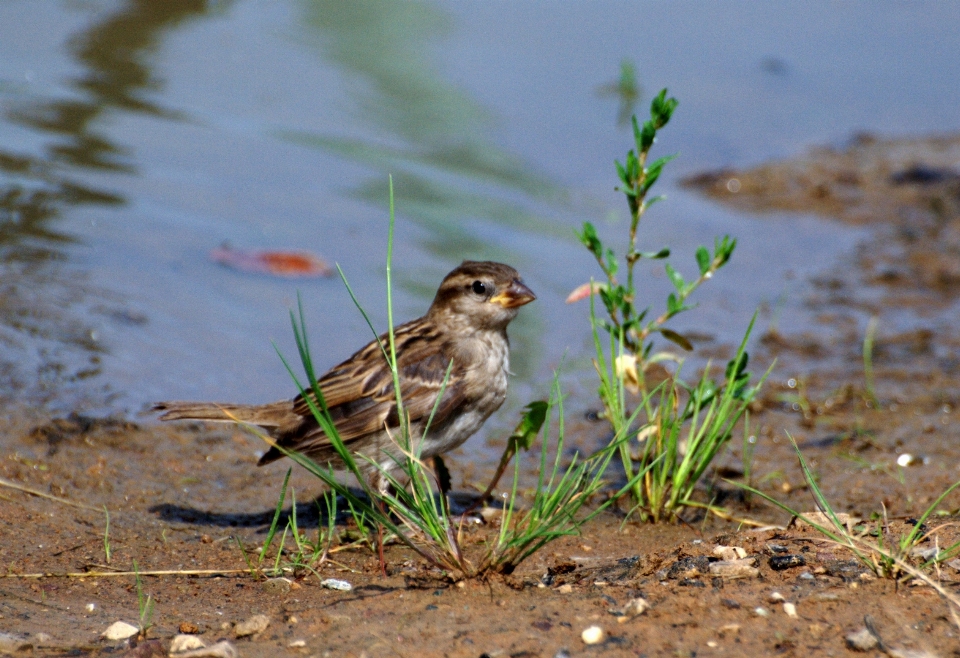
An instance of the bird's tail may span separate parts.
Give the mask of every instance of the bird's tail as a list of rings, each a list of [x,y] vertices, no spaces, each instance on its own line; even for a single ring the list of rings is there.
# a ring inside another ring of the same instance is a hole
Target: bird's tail
[[[276,427],[282,424],[285,419],[290,413],[290,402],[259,405],[247,405],[198,402],[170,401],[157,403],[153,407],[154,411],[163,412],[159,419],[163,421],[180,420],[199,420],[221,422],[237,422],[248,423],[266,428]]]

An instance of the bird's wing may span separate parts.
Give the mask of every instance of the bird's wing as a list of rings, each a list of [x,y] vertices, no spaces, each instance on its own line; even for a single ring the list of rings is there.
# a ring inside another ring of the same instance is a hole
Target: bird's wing
[[[388,427],[394,428],[399,425],[392,373],[378,343],[374,341],[326,374],[318,381],[331,417],[345,444]],[[451,360],[443,348],[444,338],[420,319],[398,327],[395,332],[401,395],[404,408],[412,423],[427,419],[437,406],[432,423],[440,423],[464,401],[463,370],[453,366],[444,389],[444,382]],[[321,433],[313,432],[296,442],[296,449],[307,451],[329,445],[329,439]],[[294,412],[306,416],[312,416],[307,402],[300,396],[294,401]],[[435,405],[441,389],[445,392],[440,403]],[[387,336],[381,336],[382,345],[387,346]]]

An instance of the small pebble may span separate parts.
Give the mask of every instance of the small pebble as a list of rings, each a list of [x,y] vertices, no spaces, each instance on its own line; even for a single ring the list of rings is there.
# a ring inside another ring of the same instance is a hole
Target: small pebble
[[[193,635],[183,634],[179,634],[172,639],[169,651],[170,655],[207,647],[206,643],[200,638]]]
[[[198,634],[200,631],[199,626],[195,624],[190,622],[181,622],[178,627],[179,634]]]
[[[759,576],[759,570],[754,566],[757,561],[753,558],[746,558],[748,559],[734,560],[730,561],[726,560],[712,563],[709,566],[709,571],[711,575],[721,577],[727,580],[731,580],[745,578],[755,578]]]
[[[261,588],[265,592],[273,594],[285,594],[290,592],[292,583],[289,579],[281,577],[268,579],[261,584]]]
[[[898,456],[897,461],[898,466],[902,467],[906,467],[917,464],[922,462],[922,458],[909,453],[904,453]]]
[[[46,633],[42,632],[38,632],[34,636],[35,641],[40,644],[44,644],[52,642],[53,638],[52,636]]]
[[[28,651],[32,648],[32,644],[26,637],[12,633],[0,632],[0,653],[5,655]]]
[[[325,588],[340,591],[350,591],[354,588],[348,581],[330,578],[322,581],[321,586]]]
[[[769,557],[769,564],[772,569],[776,571],[780,571],[801,566],[805,566],[806,562],[804,557],[800,555],[777,555]]]
[[[774,591],[769,595],[768,600],[775,603],[785,601],[785,597],[778,591]]]
[[[761,617],[768,617],[770,613],[768,610],[762,607],[756,607],[753,612],[756,616]]]
[[[234,629],[235,636],[238,638],[254,635],[262,632],[269,626],[270,620],[266,615],[257,614],[238,624]]]
[[[709,648],[715,648],[719,646],[719,644],[715,641],[710,640],[706,643]]]
[[[812,581],[816,580],[814,574],[808,571],[802,573],[798,575],[798,579]]]
[[[643,614],[649,609],[650,605],[645,599],[639,597],[630,600],[620,610],[611,610],[611,613],[617,615],[618,619],[618,623],[625,623],[633,618]]]
[[[741,624],[731,623],[720,627],[718,630],[721,636],[728,634],[738,634],[741,628]]]
[[[97,607],[95,603],[87,603],[85,607],[86,611],[92,613],[96,608]]]
[[[573,588],[571,584],[564,584],[557,588],[557,591],[561,594],[569,594],[573,592]]]
[[[817,525],[828,528],[834,528],[833,517],[820,511],[803,513],[797,519],[799,525]],[[860,518],[847,513],[838,513],[834,515],[839,523],[849,529],[861,522]]]
[[[867,628],[863,628],[858,631],[847,635],[845,639],[848,647],[854,650],[866,652],[876,648],[879,644],[877,639]]]
[[[783,610],[787,616],[793,618],[797,618],[798,616],[796,608],[796,605],[790,602],[783,602]]]
[[[138,628],[122,621],[117,621],[107,628],[102,634],[103,637],[111,641],[116,641],[123,640],[138,634],[139,632]]]
[[[733,561],[746,558],[747,554],[746,550],[740,547],[725,546],[719,545],[714,548],[713,553],[718,556],[723,560],[729,561]]]
[[[229,642],[224,640],[208,647],[200,648],[176,654],[176,658],[239,658],[239,654],[234,646]]]
[[[581,637],[583,642],[588,645],[594,645],[603,642],[605,638],[605,631],[600,627],[595,625],[587,628],[582,632]]]
[[[306,647],[306,641],[302,639],[297,639],[299,640],[294,640],[287,644],[287,648],[301,648]]]

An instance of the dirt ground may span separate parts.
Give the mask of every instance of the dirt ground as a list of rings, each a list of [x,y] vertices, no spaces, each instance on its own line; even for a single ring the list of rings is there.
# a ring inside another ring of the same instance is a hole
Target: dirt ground
[[[0,461],[0,655],[166,655],[177,633],[193,634],[209,645],[226,639],[241,656],[307,656],[844,655],[852,652],[847,637],[868,626],[879,643],[864,654],[960,656],[960,630],[946,601],[929,585],[877,578],[816,532],[722,480],[744,477],[739,445],[731,446],[702,495],[761,528],[691,512],[678,524],[644,525],[612,511],[589,523],[583,534],[552,543],[509,576],[451,584],[401,545],[386,547],[387,577],[381,576],[378,557],[366,546],[339,551],[315,573],[290,574],[286,580],[258,580],[249,574],[237,540],[251,551],[264,542],[285,467],[255,468],[257,441],[235,429],[197,425],[160,425],[147,418],[50,417],[40,410],[10,405],[3,409],[5,453]],[[905,534],[918,515],[960,477],[960,334],[955,330],[960,274],[960,136],[891,141],[861,135],[842,149],[820,149],[793,160],[696,176],[687,182],[720,201],[746,211],[797,210],[873,227],[867,240],[844,263],[828,263],[806,289],[804,303],[820,330],[795,335],[782,326],[766,332],[752,358],[761,365],[778,362],[749,419],[757,440],[750,481],[797,510],[815,509],[786,434],[793,436],[837,509],[869,522],[886,513],[886,540]],[[138,595],[134,576],[68,576],[91,571],[133,570],[134,561],[141,572],[217,570],[217,574],[142,576],[142,591],[154,600],[152,624],[144,640],[108,641],[100,635],[115,621],[139,623]],[[958,540],[960,493],[941,501],[920,549],[949,546]],[[862,351],[866,319],[879,318],[874,359],[877,405],[865,392]],[[733,579],[715,571],[720,547],[739,548],[756,567]],[[948,592],[960,593],[960,561],[930,572]],[[303,502],[318,494],[318,485],[296,470],[290,482]],[[583,420],[571,424],[586,446],[595,443],[605,427]],[[236,626],[258,614],[270,620],[264,630],[238,638]],[[464,482],[463,449],[450,458],[456,490],[480,483]],[[586,645],[581,633],[593,625],[603,629],[603,641]],[[320,586],[323,578],[345,579],[353,588],[344,592]],[[493,531],[492,525],[468,528],[468,546]],[[304,513],[299,520],[309,534],[317,532],[317,513]],[[650,607],[634,617],[625,608],[639,597]]]

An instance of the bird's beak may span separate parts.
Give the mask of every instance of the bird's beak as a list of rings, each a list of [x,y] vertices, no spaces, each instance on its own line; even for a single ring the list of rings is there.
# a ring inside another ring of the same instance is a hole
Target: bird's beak
[[[515,279],[510,286],[493,296],[489,301],[493,303],[497,303],[506,308],[512,308],[524,305],[535,300],[536,296],[524,283],[519,280]]]

